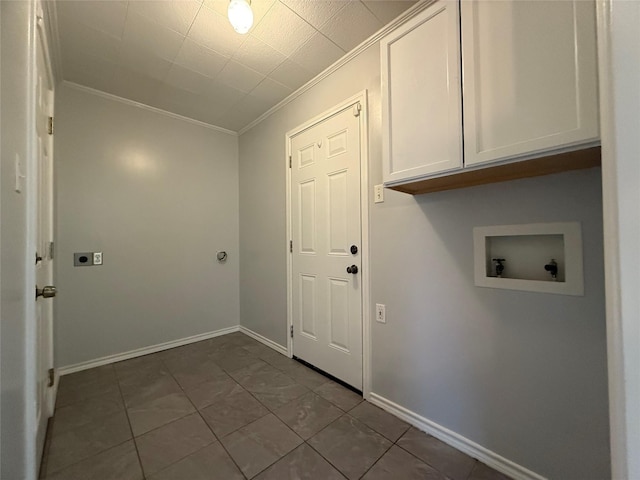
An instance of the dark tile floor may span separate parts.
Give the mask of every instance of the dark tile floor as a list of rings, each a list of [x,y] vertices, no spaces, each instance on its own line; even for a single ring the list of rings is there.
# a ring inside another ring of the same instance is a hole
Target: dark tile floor
[[[507,478],[455,449],[420,431],[367,402],[351,391],[240,333],[235,333],[166,351],[65,376],[61,379],[55,413],[47,439],[41,477],[52,480],[214,480],[254,479],[263,480],[310,479],[400,479],[503,480]]]

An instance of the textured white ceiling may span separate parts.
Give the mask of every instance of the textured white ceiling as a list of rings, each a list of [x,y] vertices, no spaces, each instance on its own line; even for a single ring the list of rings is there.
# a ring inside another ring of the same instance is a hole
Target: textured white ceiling
[[[416,0],[251,0],[255,23],[248,34],[240,35],[233,30],[225,16],[229,0],[133,0],[129,1],[55,0],[63,79],[231,130],[238,131],[301,86],[414,4]]]

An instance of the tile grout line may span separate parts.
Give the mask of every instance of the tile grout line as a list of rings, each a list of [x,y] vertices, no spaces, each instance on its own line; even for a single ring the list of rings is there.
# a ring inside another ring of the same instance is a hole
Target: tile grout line
[[[159,361],[171,377],[176,383],[194,409],[194,411],[186,414],[167,423],[158,426],[137,436],[139,437],[134,436],[128,414],[128,408],[125,402],[125,409],[129,423],[137,453],[139,462],[143,471],[143,474],[146,478],[137,446],[136,438],[141,437],[187,417],[188,416],[197,413],[212,434],[216,441],[220,443],[219,440],[190,398],[163,358],[158,356]],[[215,442],[211,442],[195,451],[167,465],[157,472],[154,473],[154,475],[163,471],[183,460],[189,456],[194,454],[213,444]],[[165,352],[165,351],[148,354],[150,356]],[[120,392],[123,398],[123,404],[124,402],[124,397],[121,388]],[[119,380],[118,381],[118,385],[120,388]],[[207,340],[203,340],[205,343]]]
[[[308,439],[305,439],[301,437],[294,431],[288,425],[282,421],[274,411],[272,411],[267,407],[271,412],[277,418],[291,430],[303,440],[303,444],[298,445],[297,449],[299,446],[305,444],[309,447],[339,472],[345,479],[348,478],[342,471],[320,452],[317,450],[310,444],[308,442],[309,439],[314,437],[344,416],[348,415],[348,411],[343,410],[342,408],[331,401],[325,398],[321,395],[317,393],[314,389],[307,387],[310,390],[304,394],[311,392],[323,399],[335,407],[339,409],[342,413],[338,418],[326,425]],[[287,452],[287,453],[261,471],[256,474],[256,476],[263,472],[279,461],[291,452]],[[287,372],[278,367],[269,363],[268,361],[260,357],[257,357],[261,360],[280,371],[286,374]],[[301,396],[295,398],[278,408],[283,407],[299,399],[303,395],[299,395]],[[352,408],[352,409],[356,407],[361,404],[365,400],[364,399]],[[292,379],[296,383],[300,383],[293,379]],[[315,388],[319,388],[323,385],[321,385]],[[327,379],[330,381],[332,379]],[[295,448],[291,450],[292,452]]]
[[[348,415],[358,421],[360,421],[346,412],[344,410],[342,415],[321,429],[304,442],[317,453],[326,461],[331,465],[342,475],[346,478],[348,478],[343,471],[321,452],[308,442],[310,440],[332,425],[346,415]],[[389,447],[374,463],[374,464],[378,462],[387,452],[391,447]],[[372,465],[358,478],[362,478],[368,471],[368,470],[374,466]],[[365,424],[369,428],[370,428],[376,433],[386,439],[384,436]]]
[[[206,420],[201,413],[200,409],[198,409],[180,383],[175,377],[173,373],[166,363],[162,360],[163,363],[167,368],[170,374],[174,379],[190,402],[195,409],[196,412],[201,419],[228,456],[229,458],[234,464],[242,476],[246,479],[246,476],[224,445],[221,440],[216,434],[213,429]],[[226,374],[231,378],[227,371],[220,367],[216,362],[212,360],[212,362],[216,365]],[[211,445],[212,443],[197,451],[199,451]],[[180,461],[187,457],[183,457]]]
[[[69,464],[54,472],[50,472],[53,474],[59,474],[70,468],[90,459],[122,445],[127,442],[134,439],[132,431],[132,438],[116,444],[104,449],[89,456]],[[81,403],[88,399],[100,396],[101,394],[98,394],[87,397],[83,400],[80,400],[71,404],[60,407],[63,408]],[[50,476],[49,467],[49,452],[47,452],[47,458],[46,473],[43,479],[45,480]],[[114,368],[114,373],[119,392],[122,397],[122,395],[117,374]],[[66,433],[84,427],[87,425],[80,425],[63,432]],[[125,414],[127,417],[127,421],[131,430],[129,419],[126,411],[126,407],[124,404],[124,398],[122,398]],[[52,418],[52,430],[55,423],[55,413],[58,408],[54,408],[54,414]],[[52,431],[51,441],[53,441],[53,433]],[[139,458],[139,459],[141,470],[143,469]],[[103,418],[118,414],[108,415],[109,416]]]
[[[120,382],[121,380],[117,370],[114,364],[111,368],[113,371],[120,398],[122,401],[124,412],[127,418],[129,429],[131,433],[131,438],[124,441],[118,444],[96,453],[95,454],[66,466],[59,471],[63,471],[68,468],[125,443],[131,440],[134,444],[139,465],[143,473],[143,477],[146,477],[137,444],[135,435],[133,431],[128,409],[125,401]],[[160,356],[158,359],[161,364],[167,371],[171,377],[176,383],[182,392],[194,408],[194,412],[189,413],[141,434],[140,437],[146,434],[159,429],[174,422],[182,419],[194,413],[198,414],[214,437],[222,447],[239,470],[244,477],[244,474],[233,458],[222,443],[221,438],[217,436],[208,423],[203,417],[199,409],[195,406],[182,385],[175,376],[171,369]],[[259,403],[265,407],[269,412],[255,421],[259,420],[270,414],[275,415],[271,409],[264,404],[242,385],[238,384],[241,388],[255,399]],[[214,442],[211,442],[196,451],[179,459],[163,468],[162,471],[177,463],[187,457],[211,445]],[[230,375],[230,371],[226,370],[218,365],[227,375],[235,381]],[[244,427],[244,426],[230,432],[226,436]],[[72,405],[83,402],[80,400],[69,405]],[[99,396],[98,394],[90,397],[91,398]],[[269,363],[263,360],[265,364],[270,365]],[[237,346],[241,348],[244,346]],[[150,356],[156,354],[150,354]],[[248,425],[254,422],[250,422]]]
[[[147,478],[140,455],[136,439],[132,427],[128,409],[126,403],[120,382],[120,378],[114,364],[112,367],[116,377],[116,381],[120,395],[131,434],[131,440],[133,443],[136,454],[138,461],[139,466],[142,473],[143,480]]]
[[[308,442],[308,440],[305,440],[305,444],[306,444],[323,459],[338,471],[343,477],[348,478],[337,465],[334,464],[331,460],[327,458],[319,451]],[[311,439],[316,436],[319,432],[309,438]],[[321,431],[325,429],[327,427],[324,427]],[[330,423],[330,425],[335,422],[335,421]],[[338,420],[337,418],[336,421]]]
[[[246,476],[222,442],[221,438],[215,433],[210,425],[202,415],[201,410],[197,408],[182,385],[174,375],[171,369],[161,357],[160,361],[166,368],[169,374],[173,379],[187,398],[195,410],[195,412],[192,412],[170,422],[144,433],[143,435],[163,427],[188,416],[197,413],[206,426],[212,434],[215,439],[222,447],[243,477],[247,478]],[[255,421],[260,420],[272,412],[231,376],[229,371],[225,369],[212,360],[222,371],[245,391],[268,410],[269,410],[269,413],[264,415]],[[213,444],[213,441],[194,452],[181,458],[165,467],[158,472],[163,471],[175,464]],[[246,426],[244,425],[225,435],[225,436],[229,435]],[[207,382],[200,382],[198,386],[202,384]],[[214,404],[203,407],[207,408]]]
[[[375,465],[379,463],[382,459],[391,449],[395,444],[396,443],[391,443],[391,445],[376,459],[370,467],[366,469],[364,473],[358,479],[362,479],[370,470],[374,468]]]
[[[200,410],[196,406],[191,399],[182,385],[175,376],[171,369],[163,358],[160,358],[160,361],[167,370],[172,379],[173,379],[194,409],[195,411],[178,418],[149,431],[153,431],[185,418],[196,413],[214,437],[214,441],[196,450],[196,451],[182,457],[166,466],[154,474],[167,470],[167,469],[192,455],[201,451],[217,442],[218,442],[238,469],[243,476],[246,477],[235,461],[231,456],[206,420],[202,415]],[[201,382],[199,385],[206,382]]]
[[[63,473],[68,469],[88,460],[89,460],[108,451],[116,448],[124,444],[133,439],[127,439],[122,442],[118,443],[107,448],[101,451],[75,462],[65,466],[61,469],[51,473],[51,475],[57,475]],[[46,480],[51,476],[48,472],[47,475],[41,480]]]
[[[279,458],[251,477],[254,478],[272,466],[300,446],[307,442],[301,437],[277,416],[274,410],[273,410],[262,402],[250,391],[241,384],[231,375],[231,371],[227,370],[221,367],[229,377],[261,405],[265,407],[269,412],[261,417],[226,434],[224,438],[264,418],[271,414],[303,442],[301,443]],[[248,478],[241,469],[223,443],[221,438],[218,437],[214,434],[225,451],[236,465],[245,478]],[[282,370],[276,366],[271,364],[266,360],[259,356],[254,357],[260,361],[284,374]],[[301,395],[293,399],[278,408],[288,404],[296,400],[308,392],[306,392]],[[247,350],[244,345],[238,346],[251,355],[253,355],[251,351]],[[299,384],[296,380],[285,375],[293,381],[294,383]],[[240,370],[247,367],[245,366],[237,370]],[[313,391],[310,388],[309,391]]]
[[[412,452],[408,450],[401,445],[397,443],[401,439],[413,428],[420,432],[432,437],[432,435],[426,433],[421,431],[415,427],[410,426],[398,439],[394,444],[413,457],[425,464],[439,473],[448,479],[448,477],[438,468],[430,463],[426,460],[419,457]],[[465,478],[465,480],[469,480],[469,478],[475,467],[478,462],[478,460],[472,457],[469,457],[474,460],[474,464],[470,471]]]
[[[184,354],[179,356],[187,359],[186,366],[195,365],[202,360],[206,359],[218,368],[230,379],[260,405],[264,407],[268,413],[219,437],[204,417],[201,411],[215,404],[204,405],[202,409],[197,408],[184,386],[179,382],[173,371],[168,365],[166,357],[158,354],[150,354],[157,355],[158,363],[162,370],[166,370],[172,380],[177,384],[181,394],[185,396],[194,410],[171,421],[141,434],[140,437],[178,421],[196,413],[205,424],[215,440],[182,457],[166,466],[154,474],[164,471],[188,457],[209,447],[217,440],[226,455],[244,478],[253,478],[260,475],[304,445],[310,448],[345,478],[347,478],[340,468],[308,442],[345,416],[360,423],[373,432],[391,443],[362,474],[356,478],[362,479],[396,446],[416,460],[428,466],[444,476],[443,472],[430,463],[411,452],[398,443],[413,428],[410,424],[394,441],[368,424],[350,413],[367,400],[362,399],[355,405],[346,410],[337,405],[332,401],[318,394],[315,389],[303,384],[288,375],[287,371],[248,349],[249,344],[230,343],[232,350],[239,349],[246,352],[253,360],[262,362],[272,368],[274,372],[284,375],[295,384],[305,387],[306,391],[302,394],[290,399],[282,405],[272,408],[263,403],[257,396],[233,377],[231,373],[235,373],[251,365],[228,370],[220,366],[210,356],[216,346],[204,339],[207,343],[202,351],[206,355],[201,360],[197,357],[189,358],[193,354],[198,354],[200,350],[187,351],[188,355]],[[245,474],[221,440],[230,435],[263,419],[271,414],[302,442],[250,477]],[[318,396],[342,412],[340,416],[316,432],[307,439],[303,438],[277,415],[276,411],[299,400],[303,396],[311,393]],[[124,444],[130,440],[133,441],[139,466],[142,471],[143,479],[148,477],[144,470],[137,443],[137,438],[134,434],[128,408],[125,400],[120,377],[114,363],[112,367],[120,399],[123,405],[129,428],[131,438],[64,467],[55,473],[62,472],[71,467]],[[473,461],[470,471],[463,479],[470,480],[479,462],[476,458],[470,457]],[[196,388],[210,380],[204,380],[197,383],[194,388]],[[207,377],[209,370],[205,368],[203,376]],[[135,375],[144,365],[133,370]],[[46,468],[44,479],[48,478],[48,468]],[[84,400],[80,400],[69,405],[76,405]],[[98,394],[87,398],[95,398]]]
[[[237,384],[255,400],[261,405],[265,407],[269,413],[264,415],[259,418],[224,435],[226,437],[239,430],[260,420],[271,414],[280,421],[279,417],[267,406],[262,403],[255,395],[236,380],[231,374],[231,372],[223,368],[226,374]],[[248,479],[247,475],[242,470],[224,444],[221,438],[218,438],[219,442],[225,451],[236,465],[243,476]],[[276,463],[282,458],[291,452],[287,452],[287,453],[267,466],[262,470],[251,477],[254,478],[261,473]],[[259,360],[263,361],[265,364],[277,369],[277,367],[271,365],[266,361],[259,357],[255,357]],[[251,354],[251,352],[245,349],[243,345],[239,347]],[[304,440],[292,431],[297,436],[304,442]],[[241,367],[239,370],[247,367]],[[292,452],[295,448],[291,450]],[[288,427],[288,425],[284,424]]]

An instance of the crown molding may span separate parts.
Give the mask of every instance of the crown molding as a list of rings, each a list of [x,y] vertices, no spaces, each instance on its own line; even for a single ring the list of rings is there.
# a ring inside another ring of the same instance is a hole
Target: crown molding
[[[62,85],[87,93],[125,104],[183,121],[222,133],[234,136],[238,136],[237,132],[230,130],[195,119],[187,117],[152,106],[108,93],[89,87],[78,84],[70,81],[64,80]]]
[[[430,6],[435,0],[422,0],[375,33],[305,84],[274,106],[247,125],[238,131],[238,135],[242,135],[284,107],[345,65],[370,47],[378,42],[389,33]]]

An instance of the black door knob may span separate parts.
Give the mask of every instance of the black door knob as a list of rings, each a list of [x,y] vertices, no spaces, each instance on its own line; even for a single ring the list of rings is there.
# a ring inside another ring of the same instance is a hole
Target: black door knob
[[[358,253],[358,247],[356,245],[352,245],[350,248],[350,252],[354,255]]]
[[[350,274],[357,274],[358,272],[358,268],[356,265],[352,265],[352,266],[347,267],[346,271]]]

